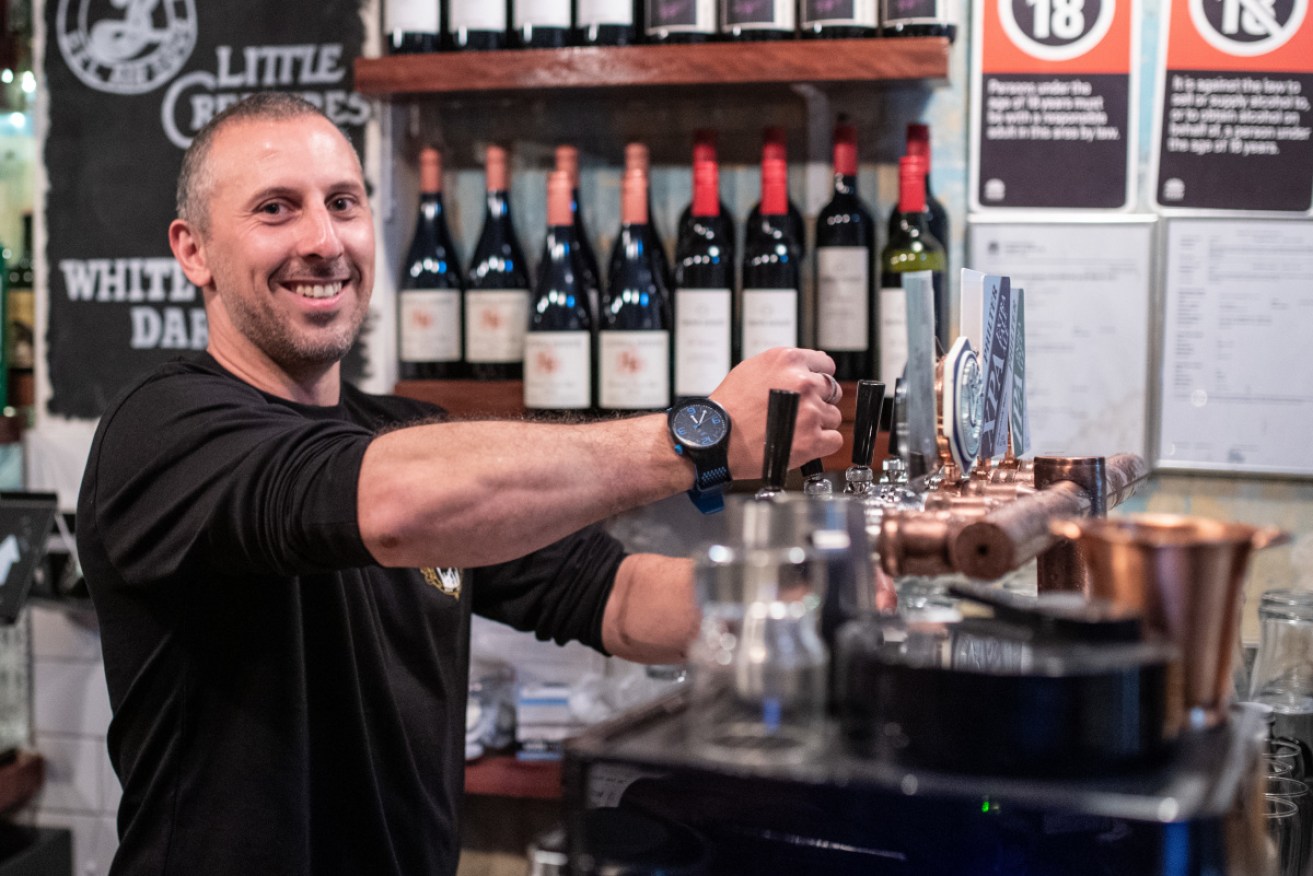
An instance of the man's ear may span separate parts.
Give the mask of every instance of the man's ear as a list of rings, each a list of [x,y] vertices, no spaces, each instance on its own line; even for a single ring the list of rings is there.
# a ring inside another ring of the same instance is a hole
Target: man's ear
[[[203,289],[212,284],[213,276],[208,264],[200,236],[195,231],[189,222],[176,218],[169,226],[169,241],[172,252],[189,280],[197,287]]]

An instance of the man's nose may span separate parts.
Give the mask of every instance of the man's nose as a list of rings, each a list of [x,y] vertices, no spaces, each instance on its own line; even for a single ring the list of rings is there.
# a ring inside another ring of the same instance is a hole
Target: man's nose
[[[330,260],[338,257],[343,254],[343,248],[334,217],[324,204],[309,207],[304,213],[300,225],[300,255],[320,258]]]

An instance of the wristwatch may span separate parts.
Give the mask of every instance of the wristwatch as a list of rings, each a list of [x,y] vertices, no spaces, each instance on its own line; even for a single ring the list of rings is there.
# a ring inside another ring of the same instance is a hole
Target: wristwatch
[[[730,417],[722,407],[708,398],[681,399],[668,413],[668,427],[675,451],[691,460],[695,468],[695,485],[687,492],[695,505],[703,514],[718,512],[724,508],[723,490],[732,482],[728,464],[728,450],[731,427]]]

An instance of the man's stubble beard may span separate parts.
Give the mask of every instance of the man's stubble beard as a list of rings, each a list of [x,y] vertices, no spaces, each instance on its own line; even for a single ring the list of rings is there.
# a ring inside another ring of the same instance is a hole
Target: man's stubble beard
[[[360,277],[353,272],[352,284],[357,293],[355,310],[350,313],[348,321],[330,330],[315,332],[311,336],[293,330],[287,317],[279,313],[274,303],[278,294],[268,287],[252,299],[240,294],[224,295],[220,291],[220,298],[235,328],[272,361],[290,375],[299,378],[311,376],[339,362],[346,356],[359,334],[368,310],[367,302],[360,293]],[[342,319],[340,312],[324,319],[329,321]],[[216,286],[220,285],[220,273],[215,272]]]

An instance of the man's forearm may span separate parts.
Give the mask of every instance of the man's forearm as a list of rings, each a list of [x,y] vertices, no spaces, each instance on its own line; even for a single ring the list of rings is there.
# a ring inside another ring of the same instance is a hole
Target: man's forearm
[[[603,644],[611,654],[640,663],[675,663],[684,661],[688,646],[697,632],[701,616],[693,594],[693,560],[649,554],[634,554],[625,558],[618,570],[615,583],[605,609],[603,623]]]
[[[536,424],[511,421],[459,422],[414,427],[387,433],[374,440],[366,452],[359,479],[358,518],[365,543],[380,564],[392,566],[480,566],[512,559],[551,543],[583,527],[624,510],[664,498],[692,485],[693,466],[672,451],[663,414],[583,425]]]

